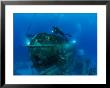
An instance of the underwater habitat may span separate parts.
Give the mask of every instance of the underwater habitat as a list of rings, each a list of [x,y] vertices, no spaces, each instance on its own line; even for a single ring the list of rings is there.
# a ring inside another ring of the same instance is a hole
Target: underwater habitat
[[[14,43],[13,52],[14,57],[13,59],[14,63],[13,64],[13,74],[16,75],[97,75],[97,14],[95,13],[14,13],[13,16],[13,23],[14,27],[13,32],[13,45]]]

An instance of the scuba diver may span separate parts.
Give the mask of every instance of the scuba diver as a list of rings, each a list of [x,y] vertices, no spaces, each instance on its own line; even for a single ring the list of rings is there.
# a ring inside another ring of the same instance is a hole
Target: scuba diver
[[[59,34],[63,36],[63,37],[67,37],[64,35],[68,35],[68,37],[73,37],[69,34],[64,34],[58,27],[54,26],[53,27],[52,33],[57,34]]]

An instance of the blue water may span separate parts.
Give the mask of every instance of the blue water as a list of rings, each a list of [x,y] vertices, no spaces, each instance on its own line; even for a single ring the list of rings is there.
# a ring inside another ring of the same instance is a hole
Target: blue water
[[[67,33],[73,36],[70,39],[70,41],[72,41],[76,43],[79,55],[82,56],[80,55],[84,56],[83,55],[88,57],[90,61],[90,67],[92,68],[96,68],[97,66],[97,14],[95,13],[36,13],[15,13],[13,14],[14,22],[14,71],[14,75],[32,75],[32,69],[31,67],[32,63],[30,59],[30,56],[28,50],[25,46],[26,45],[28,41],[27,40],[27,35],[31,34],[33,35],[37,33],[44,32],[51,33],[52,26],[56,26],[60,28],[64,33]],[[36,72],[37,74],[37,69]]]

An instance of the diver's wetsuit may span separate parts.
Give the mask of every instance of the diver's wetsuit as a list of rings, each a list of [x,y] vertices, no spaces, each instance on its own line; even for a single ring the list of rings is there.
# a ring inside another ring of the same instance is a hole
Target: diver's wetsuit
[[[53,26],[53,31],[55,34],[59,34],[63,36],[64,38],[65,36],[65,34],[57,27]]]
[[[64,34],[58,27],[53,26],[53,30],[52,30],[54,34],[56,34],[61,35],[67,42],[68,40],[68,39],[66,35],[68,35],[70,37],[72,36],[68,34]]]

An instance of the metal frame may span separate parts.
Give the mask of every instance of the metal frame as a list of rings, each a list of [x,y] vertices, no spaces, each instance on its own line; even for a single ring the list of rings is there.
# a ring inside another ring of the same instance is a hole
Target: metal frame
[[[42,84],[32,85],[28,84],[30,85],[20,85],[22,84],[18,85],[19,84],[15,85],[11,84],[9,85],[5,84],[5,6],[8,5],[105,5],[107,6],[107,10],[106,21],[107,21],[106,28],[107,26],[106,31],[106,36],[107,34],[106,38],[107,42],[106,43],[106,52],[107,50],[106,57],[107,61],[106,65],[106,66],[107,72],[106,70],[107,75],[107,77],[109,73],[110,76],[110,70],[108,70],[108,67],[110,66],[107,66],[108,65],[109,65],[110,54],[109,56],[110,52],[109,46],[110,44],[110,34],[109,36],[110,32],[110,2],[108,1],[2,1],[1,4],[1,13],[2,11],[1,16],[1,73],[2,71],[1,78],[1,85],[3,88],[7,87],[5,88],[22,88],[24,87],[29,88],[33,87],[31,88],[42,87],[56,87],[60,85],[51,84],[50,86],[50,84],[46,85]],[[78,85],[74,84],[76,85],[64,85],[67,86],[74,86],[75,88],[77,87],[81,87],[81,86],[85,87],[88,85]],[[109,77],[108,76],[107,78],[107,85],[108,83]],[[105,88],[104,86],[107,86],[105,85],[102,86]]]

